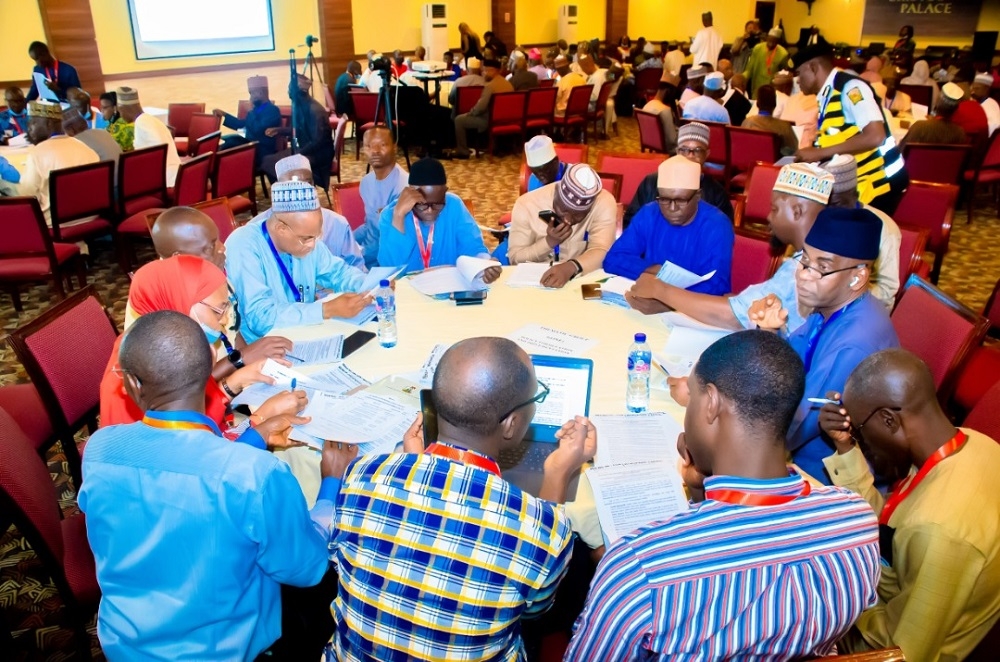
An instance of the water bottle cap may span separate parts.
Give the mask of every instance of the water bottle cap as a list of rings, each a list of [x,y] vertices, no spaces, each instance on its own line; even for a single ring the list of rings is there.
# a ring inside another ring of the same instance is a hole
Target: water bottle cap
[[[636,333],[634,337],[635,342],[642,343],[646,341],[646,334],[644,333]]]
[[[390,285],[390,281],[386,279],[382,279],[381,281],[380,279],[380,287],[389,287]]]

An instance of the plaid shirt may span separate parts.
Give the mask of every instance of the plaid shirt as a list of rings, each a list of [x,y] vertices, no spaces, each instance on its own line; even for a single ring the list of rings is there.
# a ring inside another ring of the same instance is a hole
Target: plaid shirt
[[[339,572],[339,592],[332,609],[338,628],[333,640],[334,658],[345,661],[438,660],[524,660],[524,653],[519,631],[519,618],[543,613],[549,606],[571,555],[571,526],[561,508],[531,496],[484,469],[427,454],[391,454],[359,459],[349,470],[338,499],[332,558]]]

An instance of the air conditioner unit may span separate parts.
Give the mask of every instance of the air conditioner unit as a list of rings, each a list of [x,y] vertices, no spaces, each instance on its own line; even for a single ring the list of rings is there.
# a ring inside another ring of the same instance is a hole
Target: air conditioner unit
[[[558,30],[558,38],[564,40],[570,45],[577,42],[578,5],[560,5],[559,9]]]
[[[447,4],[424,4],[422,14],[422,44],[426,51],[426,60],[442,60],[444,52],[448,51],[448,37]]]

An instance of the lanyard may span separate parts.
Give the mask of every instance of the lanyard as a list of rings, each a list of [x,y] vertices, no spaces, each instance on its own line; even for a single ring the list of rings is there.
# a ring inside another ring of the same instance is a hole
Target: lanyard
[[[297,287],[291,274],[281,258],[273,242],[270,237],[266,225],[265,221],[261,226],[263,235],[274,258],[277,263],[285,281],[291,290],[294,297],[297,303],[303,303],[303,296],[302,289]]]
[[[220,432],[213,424],[191,420],[184,420],[184,416],[197,416],[182,412],[147,412],[141,421],[148,426],[163,429],[186,430],[202,430],[210,432],[220,437]]]
[[[809,372],[814,353],[823,332],[827,328],[855,302],[853,301],[836,311],[827,319],[817,327],[811,330],[808,337],[803,359],[805,370]]]
[[[58,78],[59,64],[58,60],[53,60],[53,68],[51,74],[49,68],[45,67],[45,73],[46,77],[55,82],[58,82]]]
[[[786,504],[800,497],[807,496],[812,491],[809,482],[803,482],[803,486],[799,494],[791,495],[758,494],[732,489],[720,489],[706,490],[705,495],[706,499],[744,506],[774,506]]]
[[[425,452],[432,455],[435,455],[466,464],[485,470],[499,477],[501,474],[499,466],[494,460],[474,452],[435,442],[428,447]]]
[[[887,524],[895,510],[904,499],[914,490],[933,468],[943,460],[957,452],[965,445],[968,439],[966,434],[962,430],[958,430],[954,436],[926,460],[917,473],[911,478],[900,480],[894,487],[880,514],[879,520],[880,524]]]
[[[16,128],[19,135],[20,134],[24,132],[22,127],[20,123],[16,117],[12,114],[10,116],[11,120]]]
[[[429,268],[434,237],[435,223],[430,224],[427,241],[425,245],[416,215],[413,215],[413,223],[417,239],[418,249],[425,269]]]

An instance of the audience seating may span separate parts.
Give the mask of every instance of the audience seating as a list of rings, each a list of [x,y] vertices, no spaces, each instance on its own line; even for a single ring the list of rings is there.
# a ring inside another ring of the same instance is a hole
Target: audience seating
[[[727,162],[727,171],[728,187],[744,188],[750,170],[756,162],[773,163],[780,157],[780,139],[776,134],[765,131],[728,126],[724,129],[728,135],[728,145],[729,158]]]
[[[0,386],[0,410],[7,412],[29,440],[36,453],[44,459],[47,455],[47,451],[59,440],[55,433],[53,426],[41,397],[34,385],[30,383],[19,383]]]
[[[967,223],[971,223],[974,200],[977,187],[983,184],[992,184],[994,188],[994,198],[998,200],[997,215],[1000,216],[1000,198],[997,194],[997,182],[1000,182],[1000,132],[994,132],[987,143],[981,159],[976,159],[975,166],[963,172],[963,180],[967,185]]]
[[[353,119],[355,127],[354,131],[356,151],[356,159],[360,159],[360,150],[363,140],[364,132],[375,126],[377,121],[376,114],[379,93],[351,89],[350,93],[353,107]]]
[[[495,156],[496,144],[496,137],[512,135],[518,136],[523,146],[525,135],[525,119],[527,94],[524,90],[498,93],[491,96],[488,112],[488,121],[489,149],[490,153]]]
[[[46,310],[37,317],[11,332],[7,339],[41,397],[69,462],[75,485],[80,486],[80,455],[73,435],[86,425],[92,434],[96,429],[99,407],[100,385],[118,333],[93,286],[88,286]]]
[[[216,131],[205,135],[195,140],[191,156],[195,157],[207,154],[212,154],[218,151],[221,141],[221,131]]]
[[[623,176],[618,173],[607,173],[599,172],[597,173],[601,180],[602,189],[611,193],[617,202],[620,202],[621,191],[622,189]]]
[[[457,88],[455,116],[468,113],[475,105],[481,96],[483,91],[483,86],[463,86]]]
[[[948,249],[954,209],[959,190],[956,185],[912,181],[903,195],[893,217],[899,225],[928,229],[927,249],[935,255],[930,275],[930,281],[937,284],[944,258]]]
[[[189,123],[187,137],[175,137],[175,142],[179,154],[184,155],[190,155],[194,153],[193,149],[197,139],[220,130],[221,124],[221,119],[210,113],[199,112],[191,115]]]
[[[236,116],[238,120],[243,120],[247,117],[249,113],[253,108],[252,102],[248,99],[242,99],[238,101],[237,113]]]
[[[965,170],[970,151],[970,145],[950,144],[907,143],[904,147],[902,153],[907,172],[911,180],[949,184],[959,184]]]
[[[20,282],[51,281],[60,299],[67,297],[62,278],[71,284],[71,274],[76,273],[80,288],[86,285],[85,266],[78,246],[74,243],[55,243],[46,225],[38,200],[32,197],[0,197],[0,286],[11,295],[16,313],[24,312],[19,290]]]
[[[919,356],[928,366],[933,374],[939,400],[946,407],[954,389],[959,370],[972,349],[980,344],[986,332],[988,321],[934,286],[914,274],[907,280],[903,294],[891,315],[891,319],[900,341],[901,346]]]
[[[554,128],[561,130],[565,139],[569,140],[569,134],[572,129],[579,129],[581,133],[580,142],[587,143],[587,127],[589,108],[589,102],[593,89],[593,85],[587,85],[575,86],[570,92],[564,116],[554,115]]]
[[[910,96],[913,103],[921,104],[928,107],[929,110],[933,110],[933,90],[930,85],[910,84],[897,84],[897,90]]]
[[[555,83],[556,83],[555,79],[539,79],[539,88],[551,88],[555,87]]]
[[[222,197],[208,200],[192,205],[195,209],[202,211],[214,221],[219,231],[219,242],[225,242],[232,233],[238,226],[230,206],[226,197]]]
[[[970,411],[991,387],[1000,380],[1000,344],[988,340],[982,345],[973,349],[958,378],[953,399],[954,408],[960,411]],[[997,295],[1000,290],[1000,280],[998,280],[981,314],[991,323],[986,334],[995,340],[1000,337],[1000,299]]]
[[[524,131],[526,136],[536,132],[550,132],[553,128],[555,107],[558,91],[554,86],[545,86],[528,90],[524,118]]]
[[[1000,380],[996,380],[992,386],[988,388],[975,405],[968,413],[961,426],[973,429],[989,436],[995,440],[1000,440]]]
[[[781,262],[781,256],[772,254],[769,233],[745,227],[736,227],[735,232],[735,239],[731,270],[731,288],[733,292],[741,292],[751,285],[764,282],[774,274]]]
[[[643,100],[643,104],[656,95],[663,72],[663,68],[648,68],[635,72],[635,87],[637,95]]]
[[[85,517],[81,512],[62,518],[57,495],[46,464],[33,449],[32,444],[9,414],[0,410],[0,513],[0,528],[6,530],[11,523],[27,541],[41,562],[45,573],[53,582],[64,605],[73,634],[77,660],[91,660],[90,639],[87,627],[97,610],[100,599],[100,588],[97,581],[95,561],[87,540]]]
[[[623,178],[620,200],[626,206],[630,204],[643,178],[656,171],[665,158],[663,154],[639,153],[601,153],[598,159],[596,170],[603,173],[610,173],[621,174]]]
[[[731,206],[733,210],[733,223],[734,227],[740,227],[743,225],[747,201],[747,197],[742,194],[730,194],[729,198]]]
[[[588,121],[593,123],[593,128],[595,140],[601,137],[607,137],[603,129],[599,130],[599,124],[603,122],[605,118],[608,103],[611,93],[614,88],[614,83],[609,81],[602,84],[595,103],[595,108],[592,112],[588,110]]]
[[[151,147],[124,153],[119,157],[118,174],[118,211],[120,218],[126,218],[135,213],[143,210],[166,205],[168,198],[166,175],[167,145],[157,145]]]
[[[364,203],[360,193],[360,182],[351,182],[331,186],[332,196],[332,209],[346,218],[352,230],[356,230],[364,225],[365,217]]]
[[[343,121],[338,123],[334,131],[334,146],[335,150],[333,159],[331,165],[331,177],[335,175],[340,184],[342,171],[341,164],[345,140],[346,128],[347,122]],[[328,202],[330,202],[328,190],[326,191]]]
[[[205,103],[170,103],[168,106],[167,123],[175,139],[175,144],[179,152],[186,153],[187,140],[183,141],[184,150],[181,149],[181,144],[178,144],[177,138],[186,139],[189,135],[189,130],[193,114],[201,114],[205,113]]]
[[[906,283],[911,274],[916,274],[922,278],[927,278],[929,274],[929,268],[923,257],[926,250],[926,244],[928,236],[927,230],[918,228],[900,227],[901,239],[899,261],[899,283]],[[898,292],[897,299],[902,294]]]
[[[253,142],[218,152],[214,157],[211,194],[213,198],[226,197],[234,214],[239,214],[250,210],[253,215],[257,215],[256,184],[254,176],[255,170],[255,154],[257,143]]]
[[[709,150],[706,162],[703,166],[703,172],[722,183],[728,188],[729,172],[728,164],[729,164],[731,148],[730,143],[730,135],[727,129],[727,125],[721,123],[704,121],[703,124],[709,127]],[[688,122],[690,120],[682,120],[678,122],[678,126]],[[773,163],[774,159],[768,162]]]
[[[97,163],[54,170],[50,174],[49,184],[50,200],[51,234],[55,242],[75,242],[86,241],[102,236],[113,234],[115,165],[113,161],[102,161]]]
[[[746,198],[746,207],[742,224],[769,226],[768,217],[770,213],[772,192],[781,168],[770,162],[756,162],[751,168],[748,174],[744,191]]]
[[[640,151],[644,152],[649,151],[664,154],[668,154],[668,147],[664,128],[658,114],[638,109],[634,111],[638,125],[640,147]]]

